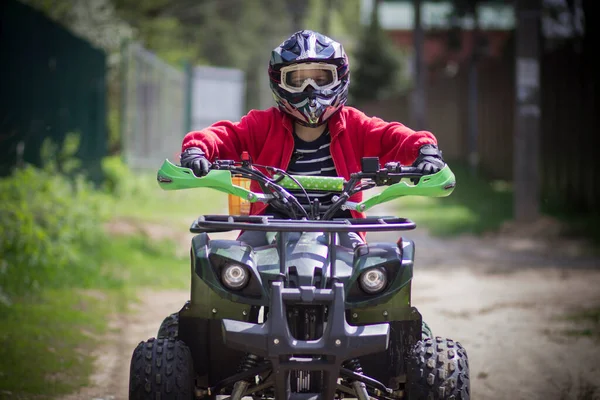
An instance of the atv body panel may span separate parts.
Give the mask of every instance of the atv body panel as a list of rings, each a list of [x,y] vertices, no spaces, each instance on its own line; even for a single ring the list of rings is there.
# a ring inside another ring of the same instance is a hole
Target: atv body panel
[[[315,370],[323,373],[325,398],[330,398],[344,361],[359,358],[364,371],[393,387],[404,381],[406,368],[399,353],[409,349],[420,339],[421,316],[410,303],[410,291],[414,258],[414,242],[401,238],[397,243],[368,243],[349,249],[329,243],[330,235],[320,232],[288,233],[285,247],[276,244],[254,248],[235,240],[212,240],[204,231],[192,238],[191,263],[192,288],[190,301],[180,312],[179,337],[190,346],[198,374],[207,378],[209,386],[234,374],[245,353],[252,353],[270,361],[274,369],[282,372],[275,378],[288,382],[292,372],[298,370]],[[327,321],[322,332],[308,334],[311,340],[303,340],[307,334],[298,329],[299,322],[288,316],[294,306],[325,310],[318,314]],[[358,278],[363,271],[375,267],[385,268],[389,277],[387,288],[377,295],[366,295],[359,287]],[[251,272],[248,284],[241,290],[230,290],[220,282],[221,269],[229,263],[241,264]],[[265,322],[258,323],[258,312],[261,307],[269,313]],[[206,359],[213,363],[218,356],[220,369],[206,369]],[[331,275],[331,249],[335,252],[335,279]],[[197,336],[209,338],[201,347],[192,344]],[[285,279],[281,279],[281,264],[280,251],[284,251]],[[388,349],[390,335],[394,336],[394,349]],[[387,359],[386,368],[380,368],[382,358]],[[275,393],[277,398],[291,393]]]
[[[437,391],[431,392],[429,368],[433,340],[420,313],[410,302],[415,252],[414,242],[401,236],[396,243],[365,243],[350,249],[337,245],[337,235],[342,232],[405,231],[416,228],[414,222],[403,218],[385,217],[333,220],[334,212],[342,207],[362,212],[382,203],[407,195],[441,197],[449,195],[455,187],[455,177],[448,167],[433,175],[421,175],[413,168],[389,164],[379,170],[377,160],[364,158],[362,172],[353,175],[348,182],[342,178],[293,176],[281,170],[257,172],[248,161],[217,161],[207,176],[198,179],[191,170],[165,161],[156,178],[164,190],[210,188],[254,202],[258,201],[274,205],[289,212],[290,219],[277,219],[267,216],[202,215],[191,225],[190,232],[195,233],[191,243],[190,298],[180,311],[168,317],[161,327],[160,339],[181,347],[183,353],[189,352],[195,378],[195,398],[212,398],[221,393],[235,400],[248,396],[258,398],[331,400],[343,395],[365,399],[439,398],[468,400],[468,366],[465,352],[448,354],[447,364],[461,380],[458,390],[441,372],[435,380]],[[237,240],[212,240],[208,234],[234,230],[254,230],[269,233],[273,240],[267,245],[254,248]],[[330,209],[324,208],[315,199],[308,207],[300,204],[285,188],[338,192]],[[375,293],[367,291],[364,280],[370,270],[385,275],[385,284]],[[224,269],[245,271],[244,284],[234,289],[224,283]],[[257,179],[263,193],[258,193],[233,184],[232,175]],[[353,194],[376,186],[387,186],[383,191],[359,203],[347,201]],[[436,338],[437,342],[451,348],[455,343]],[[147,362],[151,364],[163,356],[157,352]],[[141,377],[135,376],[129,382],[137,382]]]

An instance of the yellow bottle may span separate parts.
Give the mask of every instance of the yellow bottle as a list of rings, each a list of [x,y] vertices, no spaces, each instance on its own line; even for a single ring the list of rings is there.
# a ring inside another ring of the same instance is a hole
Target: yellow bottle
[[[251,202],[246,199],[233,195],[229,194],[228,197],[229,211],[229,215],[249,215]],[[249,179],[237,176],[232,176],[232,183],[245,189],[250,190],[250,186],[251,180]]]

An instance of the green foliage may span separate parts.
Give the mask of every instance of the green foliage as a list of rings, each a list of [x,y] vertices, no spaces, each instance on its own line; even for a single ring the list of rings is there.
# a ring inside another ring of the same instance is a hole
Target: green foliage
[[[158,186],[155,172],[132,172],[118,155],[103,159],[103,167],[105,178],[104,190],[113,199],[110,203],[111,218],[157,224],[173,229],[177,229],[180,234],[186,232],[192,220],[202,213],[226,212],[227,204],[227,195],[213,190],[205,190],[201,192],[195,190],[165,191]]]
[[[9,392],[11,398],[52,398],[72,392],[89,383],[89,377],[93,369],[92,351],[99,345],[108,328],[107,322],[111,316],[127,311],[128,304],[135,300],[135,290],[139,288],[181,289],[189,285],[189,257],[185,254],[176,254],[174,243],[165,240],[157,242],[142,234],[120,236],[116,239],[104,242],[94,259],[101,264],[102,276],[89,284],[90,289],[77,289],[82,285],[77,282],[62,289],[44,289],[34,295],[19,296],[11,305],[0,304],[0,343],[0,388],[5,391],[0,393],[0,398]]]
[[[108,154],[114,154],[120,152],[122,145],[121,131],[120,122],[120,118],[118,107],[114,101],[111,108],[109,106],[107,118],[108,140]]]
[[[48,138],[42,143],[41,152],[41,159],[45,161],[44,168],[46,172],[54,174],[71,175],[76,173],[77,169],[81,166],[81,161],[76,156],[80,146],[80,133],[70,133],[66,134],[61,147]]]
[[[0,324],[2,328],[0,352],[0,398],[31,399],[46,399],[69,393],[89,383],[89,376],[93,370],[93,360],[90,355],[93,349],[100,344],[98,337],[107,331],[106,320],[117,309],[117,301],[121,300],[121,294],[102,295],[69,289],[70,290],[48,290],[35,297],[27,297],[9,307],[0,305]]]
[[[378,16],[378,1],[375,0],[370,25],[363,31],[357,47],[355,56],[357,65],[352,72],[352,83],[350,87],[350,94],[353,101],[367,101],[385,97],[397,91],[397,86],[400,67],[400,61],[399,54],[392,44],[390,39],[380,26]]]
[[[12,296],[34,291],[42,287],[56,287],[85,284],[90,282],[99,275],[99,261],[94,256],[98,245],[104,238],[101,226],[101,219],[105,210],[89,184],[81,177],[69,179],[56,173],[50,169],[44,170],[29,166],[22,169],[16,170],[12,176],[0,180],[0,252],[2,256],[0,263],[0,293],[6,302]]]
[[[461,234],[480,234],[485,232],[497,230],[505,222],[512,218],[512,188],[504,182],[491,182],[480,177],[473,176],[466,165],[459,163],[448,162],[456,177],[457,186],[449,197],[436,198],[406,197],[398,200],[398,215],[409,218],[427,229],[431,234],[442,236]]]
[[[304,28],[318,31],[334,39],[342,44],[350,60],[351,69],[353,67],[355,50],[357,37],[357,31],[356,27],[360,25],[360,0],[310,0],[304,24]]]
[[[132,242],[125,240],[119,241],[118,245],[125,248],[118,252],[122,257],[115,258],[114,243],[109,241],[104,231],[104,223],[111,218],[123,218],[132,221],[152,221],[164,224],[185,233],[185,225],[203,211],[209,212],[216,208],[213,204],[224,204],[209,195],[205,197],[208,201],[199,204],[197,194],[192,191],[175,193],[162,191],[158,186],[154,175],[132,173],[118,157],[106,158],[103,163],[106,180],[102,191],[95,190],[81,175],[69,179],[62,173],[71,173],[78,165],[75,159],[63,156],[77,150],[71,136],[56,157],[49,157],[49,164],[43,169],[28,166],[14,171],[13,175],[0,180],[0,296],[0,302],[10,304],[12,298],[44,288],[77,287],[91,287],[102,282],[114,282],[120,278],[113,273],[119,269],[101,269],[102,265],[119,263],[134,248],[165,264],[169,257],[174,258],[173,247],[167,237],[162,246],[150,244],[149,238]],[[43,152],[49,152],[57,149],[54,145],[45,143]],[[160,247],[162,254],[168,254],[160,258],[156,253]]]
[[[38,290],[42,287],[57,287],[89,283],[98,276],[98,262],[93,256],[104,237],[100,224],[106,210],[92,186],[81,175],[74,175],[81,162],[74,157],[79,147],[79,135],[71,133],[66,136],[61,148],[47,139],[43,144],[41,154],[47,165],[41,170],[30,166],[15,170],[12,176],[0,179],[0,251],[3,256],[0,262],[0,300],[6,303],[10,302],[10,297]]]
[[[276,0],[258,0],[250,2],[241,0],[205,1],[191,2],[184,0],[154,0],[142,3],[132,0],[115,0],[115,5],[120,16],[126,20],[136,31],[136,39],[142,42],[144,46],[157,53],[160,57],[177,65],[187,60],[194,62],[207,62],[213,65],[241,68],[247,71],[251,60],[252,68],[256,65],[255,52],[263,47],[272,38],[272,34],[282,35],[290,23],[284,3]],[[269,55],[264,48],[261,55]]]
[[[81,285],[75,282],[73,286],[60,289],[45,289],[33,295],[20,296],[10,305],[0,303],[0,344],[0,387],[5,392],[0,392],[0,399],[5,394],[13,398],[52,398],[72,392],[89,383],[89,376],[93,370],[92,351],[101,343],[102,335],[108,331],[107,322],[110,316],[127,311],[128,304],[135,300],[135,290],[142,287],[159,289],[184,288],[189,284],[189,256],[175,255],[175,247],[171,241],[156,242],[143,235],[123,236],[105,243],[98,258],[102,263],[103,278],[99,278],[89,285],[92,289],[76,289]]]
[[[243,70],[246,75],[246,109],[259,108],[262,104],[256,94],[269,88],[263,87],[264,81],[261,77],[266,76],[266,66],[271,50],[289,36],[295,28],[291,9],[294,5],[305,11],[305,18],[301,18],[301,28],[312,28],[323,32],[323,22],[329,20],[331,36],[342,39],[351,49],[353,35],[358,22],[359,0],[330,0],[326,2],[313,0],[305,6],[296,0],[256,0],[250,1],[238,0],[200,1],[178,0],[151,0],[143,4],[134,0],[115,0],[115,5],[120,16],[129,22],[135,30],[135,39],[162,58],[179,67],[185,59],[193,63],[236,68]],[[326,10],[328,3],[334,6]]]
[[[101,190],[90,186],[82,176],[76,175],[81,163],[73,156],[78,152],[79,136],[69,133],[61,147],[48,141],[42,145],[43,158],[49,162],[42,169],[29,166],[15,170],[12,176],[0,179],[0,344],[0,398],[53,398],[73,391],[89,383],[89,376],[93,369],[92,351],[106,331],[109,316],[122,312],[133,299],[135,290],[142,287],[164,288],[183,288],[189,285],[189,257],[185,247],[190,242],[185,233],[192,218],[203,212],[209,213],[226,204],[206,194],[199,196],[197,191],[165,192],[157,186],[155,174],[131,172],[118,156],[102,160],[106,180]]]
[[[132,29],[118,17],[112,0],[65,0],[61,1],[51,0],[19,0],[38,10],[76,34],[98,47],[103,49],[109,54],[118,52],[121,41],[132,36]],[[116,60],[109,60],[113,64]]]
[[[148,193],[157,186],[155,180],[140,180],[117,158],[105,159],[104,166],[109,178],[103,192],[92,188],[81,177],[67,178],[58,170],[72,172],[78,161],[65,156],[76,152],[77,138],[71,135],[61,150],[51,143],[43,144],[48,157],[54,150],[56,155],[43,170],[29,166],[14,171],[13,176],[0,180],[0,312],[0,389],[0,398],[52,398],[72,392],[87,384],[93,368],[92,350],[96,348],[106,330],[109,316],[122,312],[134,298],[134,290],[141,287],[168,288],[183,288],[189,284],[189,264],[187,253],[179,251],[169,230],[158,226],[165,236],[158,241],[143,232],[110,232],[110,239],[106,233],[105,223],[114,217],[114,207],[127,205],[127,211],[140,202],[133,192]],[[165,207],[162,211],[168,216],[169,208]]]
[[[142,288],[154,288],[163,290],[170,289],[184,289],[189,287],[189,252],[187,248],[188,240],[182,243],[177,243],[176,238],[184,235],[160,239],[151,237],[143,231],[135,234],[125,233],[120,235],[118,240],[114,240],[105,249],[103,269],[113,280],[111,284],[117,284],[127,289]],[[163,230],[167,233],[174,231],[168,230]]]
[[[136,179],[136,176],[123,161],[121,157],[119,155],[106,157],[102,161],[102,168],[104,176],[104,181],[103,186],[106,192],[118,199],[123,199],[131,196],[135,194],[144,195],[148,185],[140,179]]]
[[[352,34],[360,22],[360,2],[357,0],[310,0],[304,24],[304,28],[318,31],[324,34],[332,37],[345,36]]]
[[[186,38],[189,36],[188,27],[181,25],[177,19],[172,17],[161,17],[148,20],[143,20],[139,22],[137,34],[146,47],[155,51],[160,58],[174,66],[181,67],[186,60],[198,59],[198,48],[189,44]]]

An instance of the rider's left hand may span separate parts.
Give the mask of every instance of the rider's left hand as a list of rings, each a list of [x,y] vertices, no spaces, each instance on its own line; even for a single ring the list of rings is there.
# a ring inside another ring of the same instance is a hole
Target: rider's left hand
[[[438,172],[445,167],[446,164],[442,158],[442,154],[439,150],[436,145],[427,144],[422,146],[419,150],[419,154],[412,166],[419,168],[424,175],[433,174]]]

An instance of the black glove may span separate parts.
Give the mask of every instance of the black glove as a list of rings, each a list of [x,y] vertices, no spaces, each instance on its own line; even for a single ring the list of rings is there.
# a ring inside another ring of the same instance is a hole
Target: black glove
[[[205,157],[205,153],[201,149],[194,147],[186,148],[181,155],[181,166],[186,168],[190,168],[197,177],[201,177],[206,175],[210,172],[211,163]]]
[[[441,151],[438,150],[437,146],[428,144],[422,146],[419,150],[419,154],[412,166],[420,169],[422,173],[426,175],[430,174],[434,174],[438,172],[445,167],[446,164],[443,159]]]

